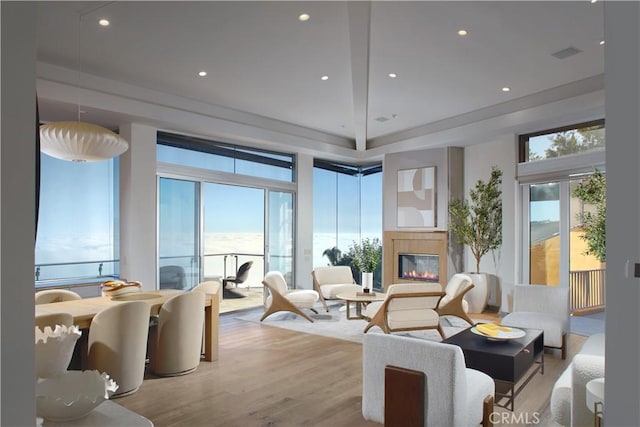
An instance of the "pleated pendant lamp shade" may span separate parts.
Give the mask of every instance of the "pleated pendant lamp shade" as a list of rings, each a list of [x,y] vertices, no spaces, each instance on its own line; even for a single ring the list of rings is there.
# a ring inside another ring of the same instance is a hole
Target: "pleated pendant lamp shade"
[[[78,162],[89,162],[109,159],[120,155],[129,149],[128,141],[104,127],[83,122],[75,121],[51,122],[40,127],[40,136],[41,152],[60,159]]]

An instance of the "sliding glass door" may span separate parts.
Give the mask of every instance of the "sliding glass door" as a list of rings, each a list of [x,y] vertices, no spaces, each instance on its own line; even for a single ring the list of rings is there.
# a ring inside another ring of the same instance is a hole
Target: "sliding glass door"
[[[277,191],[268,191],[268,221],[267,228],[268,232],[267,247],[266,251],[267,255],[267,271],[274,270],[282,272],[288,284],[293,286],[294,270],[293,258],[294,228],[294,205],[293,194],[289,192]]]
[[[218,276],[224,277],[236,274],[237,269],[245,262],[253,261],[245,286],[261,286],[264,270],[265,236],[264,228],[265,220],[265,198],[263,189],[207,182],[203,184],[204,262],[203,274],[205,279]]]
[[[160,289],[189,289],[197,284],[200,279],[199,211],[200,201],[200,186],[198,182],[176,179],[160,178],[159,182],[158,213],[158,223],[159,285]]]

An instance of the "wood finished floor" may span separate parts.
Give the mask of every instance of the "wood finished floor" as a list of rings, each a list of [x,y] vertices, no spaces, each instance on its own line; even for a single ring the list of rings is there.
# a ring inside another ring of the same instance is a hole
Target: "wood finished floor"
[[[156,427],[175,426],[199,427],[207,426],[374,426],[378,424],[365,421],[361,414],[362,376],[362,348],[360,344],[342,340],[295,332],[275,327],[236,320],[232,312],[220,316],[220,356],[217,362],[202,362],[195,372],[181,377],[161,378],[148,375],[138,392],[114,401],[150,419]],[[552,385],[583,342],[583,337],[572,335],[569,340],[570,350],[567,361],[561,361],[559,351],[545,353],[545,374],[536,376],[517,397],[515,414],[529,413],[529,420],[547,406]],[[498,412],[508,412],[497,407]]]

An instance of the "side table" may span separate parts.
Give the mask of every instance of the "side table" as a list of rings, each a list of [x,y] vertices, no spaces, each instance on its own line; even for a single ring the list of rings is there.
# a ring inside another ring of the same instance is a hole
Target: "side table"
[[[605,378],[597,378],[590,381],[586,384],[586,404],[590,411],[594,413],[594,427],[600,427],[604,411],[604,396]]]

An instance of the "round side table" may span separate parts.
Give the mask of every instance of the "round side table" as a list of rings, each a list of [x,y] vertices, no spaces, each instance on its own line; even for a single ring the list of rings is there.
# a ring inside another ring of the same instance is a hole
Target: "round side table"
[[[594,427],[600,427],[604,411],[604,396],[605,378],[597,378],[590,381],[586,384],[586,404],[590,411],[594,413]]]

